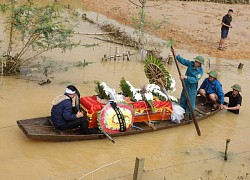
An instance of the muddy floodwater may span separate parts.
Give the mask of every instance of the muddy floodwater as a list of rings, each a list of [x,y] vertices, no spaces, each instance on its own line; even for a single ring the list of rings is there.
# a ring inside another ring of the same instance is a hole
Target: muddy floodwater
[[[116,144],[104,139],[99,140],[72,142],[42,142],[29,140],[16,125],[17,120],[50,115],[51,103],[52,99],[63,92],[68,84],[73,84],[77,86],[82,96],[94,95],[94,80],[102,81],[119,91],[119,81],[123,77],[136,87],[142,87],[148,83],[143,71],[144,66],[137,51],[126,47],[118,46],[120,52],[131,50],[132,54],[130,61],[123,60],[111,61],[101,61],[104,54],[113,53],[117,45],[99,41],[90,36],[76,34],[73,38],[81,40],[85,44],[96,43],[100,46],[88,47],[80,46],[70,52],[64,53],[56,51],[45,54],[58,62],[62,62],[69,67],[68,71],[58,71],[53,74],[52,83],[42,86],[38,85],[37,81],[29,81],[15,77],[2,77],[0,83],[0,172],[0,179],[41,180],[52,180],[57,179],[62,180],[85,179],[133,179],[134,163],[136,157],[145,158],[143,179],[147,180],[158,179],[211,179],[215,180],[222,179],[250,179],[250,113],[248,105],[250,101],[250,60],[234,60],[218,59],[204,55],[206,62],[204,66],[204,71],[215,70],[219,71],[219,79],[222,83],[224,92],[229,91],[231,86],[236,83],[242,86],[243,103],[239,115],[235,115],[224,110],[214,116],[199,123],[202,135],[198,137],[193,124],[171,129],[138,135],[115,138]],[[166,68],[177,81],[177,90],[172,94],[178,98],[182,89],[178,76],[176,66],[165,64]],[[91,25],[79,19],[79,27],[75,30],[90,33],[101,32],[96,25]],[[75,67],[71,64],[85,60],[93,63],[83,68]],[[223,157],[226,139],[230,139],[228,154],[228,161],[224,161]],[[191,59],[197,55],[183,50],[175,50],[186,58]],[[161,56],[167,57],[170,49],[164,49]],[[239,62],[244,64],[242,71],[237,69]],[[205,73],[200,83],[208,76]],[[186,68],[182,66],[181,71],[185,72]],[[210,69],[208,62],[210,58]]]

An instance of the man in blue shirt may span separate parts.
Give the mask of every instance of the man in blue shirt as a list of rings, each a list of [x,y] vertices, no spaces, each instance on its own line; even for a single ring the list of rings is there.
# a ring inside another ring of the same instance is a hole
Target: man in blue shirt
[[[209,103],[212,102],[213,106],[212,105],[212,110],[215,110],[219,108],[223,109],[224,99],[224,94],[222,88],[222,84],[216,79],[218,79],[218,75],[216,71],[211,71],[208,73],[209,77],[204,80],[200,87],[199,91],[198,91],[201,96],[204,97],[205,101],[203,104]]]
[[[202,66],[201,68],[202,63],[204,66],[204,59],[202,56],[198,56],[194,58],[194,61],[187,60],[183,58],[179,55],[177,55],[176,58],[182,65],[187,66],[187,69],[185,75],[183,75],[179,78],[182,79],[183,79],[189,96],[191,104],[193,109],[195,109],[195,104],[197,92],[198,84],[198,82],[202,76],[204,71],[203,70]],[[180,105],[186,112],[190,112],[184,90],[183,89],[181,94],[180,101]],[[172,53],[175,55],[175,52]]]

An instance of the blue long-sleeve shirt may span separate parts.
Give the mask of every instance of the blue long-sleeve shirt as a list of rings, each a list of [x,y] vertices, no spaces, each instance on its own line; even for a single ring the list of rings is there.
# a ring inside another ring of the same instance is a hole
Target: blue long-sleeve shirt
[[[220,104],[223,104],[224,102],[224,94],[222,88],[222,84],[216,79],[211,82],[209,79],[210,78],[206,78],[203,82],[200,87],[200,89],[205,89],[205,90],[207,94],[216,93],[218,96]]]
[[[198,86],[198,82],[202,76],[204,72],[202,67],[201,66],[196,68],[194,66],[194,61],[187,60],[183,58],[179,55],[177,55],[177,59],[182,65],[187,66],[187,69],[185,74],[187,77],[187,79],[184,79],[184,82],[186,86],[187,90],[197,90]]]

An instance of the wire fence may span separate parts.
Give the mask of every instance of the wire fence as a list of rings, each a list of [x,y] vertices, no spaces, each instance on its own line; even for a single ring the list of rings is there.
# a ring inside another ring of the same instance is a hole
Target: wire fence
[[[235,142],[230,144],[229,151],[229,160],[227,161],[224,160],[224,150],[225,146],[219,146],[204,150],[204,148],[198,149],[192,149],[195,151],[200,151],[197,153],[191,153],[184,151],[175,152],[167,153],[145,157],[142,159],[145,159],[145,168],[143,168],[143,179],[162,179],[166,177],[173,179],[179,179],[176,176],[180,170],[187,169],[193,170],[192,167],[196,167],[198,170],[196,175],[198,176],[201,174],[208,177],[220,173],[220,170],[215,169],[214,165],[219,166],[223,166],[225,165],[232,166],[235,171],[237,170],[236,174],[238,173],[239,178],[244,176],[243,180],[249,175],[250,179],[250,168],[248,172],[247,167],[243,172],[242,168],[244,165],[243,158],[247,163],[250,159],[249,155],[250,151],[247,147],[250,140],[245,139],[241,141]],[[135,160],[116,160],[116,161],[109,163],[92,170],[84,170],[47,178],[41,179],[39,180],[71,179],[84,180],[103,179],[109,180],[122,179],[133,179],[134,174],[135,170]],[[240,144],[245,150],[240,151],[234,150]],[[225,172],[222,176],[227,176],[226,173],[231,173],[231,169],[230,172]],[[180,163],[174,163],[176,159],[180,159],[177,161]],[[235,167],[237,163],[237,168]]]
[[[182,1],[194,1],[198,2],[196,1],[203,2],[211,2],[215,3],[230,4],[249,4],[250,2],[250,0],[179,0]]]

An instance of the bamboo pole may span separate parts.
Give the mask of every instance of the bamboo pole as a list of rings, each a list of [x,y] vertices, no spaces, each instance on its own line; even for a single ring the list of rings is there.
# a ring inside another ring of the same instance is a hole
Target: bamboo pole
[[[191,104],[190,100],[185,84],[183,79],[181,79],[182,86],[186,97],[187,98],[187,102],[190,109],[193,121],[198,135],[200,136],[201,134],[198,123],[195,116],[193,108]],[[181,73],[178,62],[177,63],[176,55],[175,55],[173,47],[171,45],[171,49],[174,57],[175,63],[176,64],[179,75],[180,77],[181,75]]]

